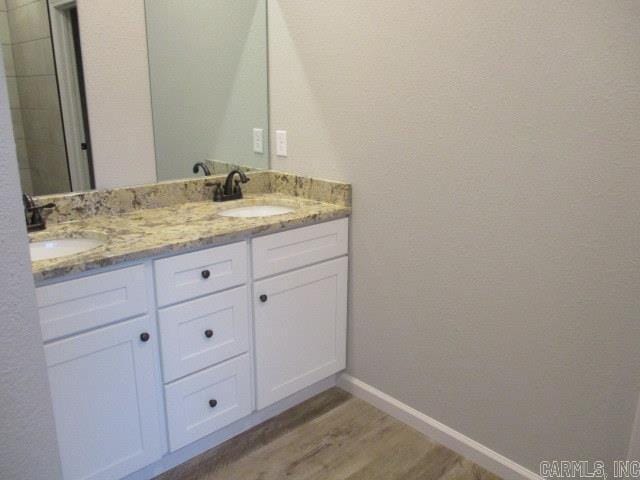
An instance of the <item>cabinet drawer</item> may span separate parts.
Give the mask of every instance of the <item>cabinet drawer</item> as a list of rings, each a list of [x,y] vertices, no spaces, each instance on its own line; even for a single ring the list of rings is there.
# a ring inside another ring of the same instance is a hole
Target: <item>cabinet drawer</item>
[[[346,254],[348,250],[348,218],[341,219],[257,238],[253,240],[252,245],[254,272],[254,279],[261,278]]]
[[[145,313],[148,309],[144,265],[131,267],[37,288],[36,293],[43,339],[44,342],[63,336],[94,328]]]
[[[162,359],[165,383],[171,381],[232,357],[248,350],[249,322],[247,309],[247,287],[238,288],[159,310]]]
[[[174,451],[196,440],[212,433],[251,413],[252,408],[251,393],[250,366],[249,356],[246,354],[242,356],[177,381],[165,387],[165,393],[170,449]]]
[[[154,261],[157,296],[159,306],[167,305],[235,286],[245,283],[247,275],[247,254],[245,241],[232,244]]]

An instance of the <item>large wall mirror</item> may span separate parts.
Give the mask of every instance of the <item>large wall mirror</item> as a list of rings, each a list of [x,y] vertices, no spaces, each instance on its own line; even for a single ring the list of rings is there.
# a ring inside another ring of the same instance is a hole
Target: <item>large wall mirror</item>
[[[267,74],[267,15],[266,0],[131,0],[144,4],[147,49],[155,155],[155,170],[149,177],[166,180],[190,177],[194,163],[204,162],[212,173],[224,173],[238,166],[247,169],[264,169],[269,167],[268,85]],[[101,92],[86,93],[84,79],[83,48],[82,12],[92,8],[92,0],[0,0],[0,35],[22,187],[25,193],[36,195],[89,190],[100,184],[93,169],[90,114],[93,96]]]

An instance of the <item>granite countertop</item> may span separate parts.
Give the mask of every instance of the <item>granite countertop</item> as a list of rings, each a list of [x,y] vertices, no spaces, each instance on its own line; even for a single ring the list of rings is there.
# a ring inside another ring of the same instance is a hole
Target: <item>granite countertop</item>
[[[246,194],[244,199],[220,203],[208,201],[191,202],[160,208],[139,209],[127,213],[112,215],[97,215],[63,223],[50,224],[45,231],[30,234],[30,242],[58,238],[97,238],[106,242],[102,246],[76,255],[32,262],[32,269],[35,281],[42,281],[140,259],[171,254],[241,240],[251,236],[276,232],[288,229],[343,217],[350,215],[350,206],[339,205],[278,193]],[[278,205],[294,208],[294,212],[268,217],[246,218],[223,217],[217,214],[223,210],[258,204]]]

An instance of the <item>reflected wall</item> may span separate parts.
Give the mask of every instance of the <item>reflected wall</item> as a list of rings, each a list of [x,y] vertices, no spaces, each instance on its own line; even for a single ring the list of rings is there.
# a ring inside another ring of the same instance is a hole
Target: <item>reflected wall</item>
[[[152,105],[158,181],[192,176],[191,166],[196,162],[205,161],[217,172],[228,169],[228,165],[239,165],[251,168],[269,168],[268,124],[267,43],[266,0],[246,0],[230,2],[223,0],[146,0],[146,12]],[[262,132],[262,148],[254,148],[254,128]]]

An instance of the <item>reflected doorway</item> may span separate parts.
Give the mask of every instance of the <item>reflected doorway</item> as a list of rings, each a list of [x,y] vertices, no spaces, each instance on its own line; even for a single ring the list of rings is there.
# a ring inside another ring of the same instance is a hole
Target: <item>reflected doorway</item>
[[[81,191],[95,188],[91,150],[83,66],[82,61],[78,12],[75,0],[49,0],[49,8],[59,94],[64,130],[68,167],[71,186],[71,191]]]
[[[78,24],[78,13],[75,0],[36,0],[28,2],[0,2],[0,37],[6,77],[22,189],[26,193],[41,195],[92,189],[94,185],[91,151]]]

